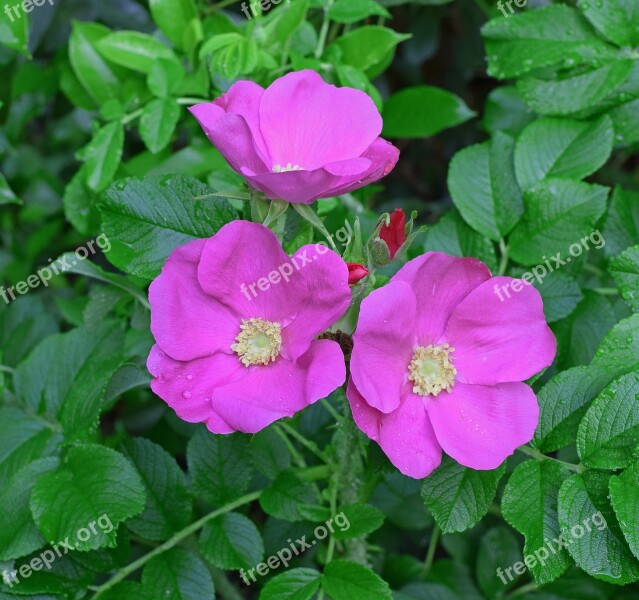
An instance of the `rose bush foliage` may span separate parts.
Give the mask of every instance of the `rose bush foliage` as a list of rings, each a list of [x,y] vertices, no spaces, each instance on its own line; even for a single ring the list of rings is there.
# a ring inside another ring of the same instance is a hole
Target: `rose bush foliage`
[[[0,326],[0,598],[46,599],[379,598],[634,598],[639,590],[639,428],[639,189],[636,159],[639,137],[639,13],[629,0],[506,7],[467,0],[297,0],[260,6],[187,0],[33,3],[28,10],[5,0],[0,11],[0,155],[1,281]],[[295,541],[303,550],[284,565],[280,554]],[[60,271],[46,280],[34,275],[45,265]],[[82,255],[90,240],[100,251]]]

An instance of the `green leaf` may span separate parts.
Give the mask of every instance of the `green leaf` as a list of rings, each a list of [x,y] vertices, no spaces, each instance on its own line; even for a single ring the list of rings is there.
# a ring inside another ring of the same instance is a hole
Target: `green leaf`
[[[0,3],[0,10],[2,15],[0,18],[0,45],[19,51],[24,55],[29,58],[31,57],[28,47],[29,23],[28,15],[24,13],[21,7],[21,3],[14,2],[13,0],[2,0]],[[14,6],[18,7],[18,13],[11,10]]]
[[[533,555],[539,549],[544,548],[546,538],[551,540],[560,535],[557,501],[559,490],[564,480],[570,476],[569,471],[559,463],[547,460],[543,461],[527,460],[518,466],[512,474],[504,490],[501,509],[505,520],[525,537],[524,555]],[[529,566],[537,584],[544,585],[556,579],[570,566],[571,562],[565,548],[554,552],[539,552],[534,563]]]
[[[124,453],[134,465],[143,482],[146,492],[146,504],[143,512],[127,522],[127,527],[137,535],[148,540],[164,541],[189,524],[192,516],[192,501],[185,476],[173,457],[160,446],[144,438],[128,439],[124,444]]]
[[[383,72],[392,59],[397,45],[410,37],[410,35],[400,34],[388,28],[374,25],[366,25],[355,29],[338,38],[332,43],[342,51],[342,62],[365,71],[368,77],[373,79]]]
[[[333,536],[338,539],[351,539],[360,537],[368,534],[378,529],[383,524],[385,517],[383,512],[379,509],[369,504],[357,503],[342,507],[340,514],[340,521],[345,522],[341,527],[337,525],[333,532]]]
[[[158,98],[164,98],[168,97],[176,91],[180,86],[186,74],[182,65],[171,60],[167,59],[157,59],[153,64],[147,77],[147,84],[151,92]]]
[[[261,562],[264,556],[264,547],[261,535],[254,523],[243,515],[231,512],[216,518],[204,526],[199,541],[199,549],[202,555],[212,564],[221,569],[228,570],[249,569]]]
[[[609,489],[611,502],[624,536],[632,552],[636,558],[639,558],[639,530],[636,525],[639,521],[639,465],[634,463],[619,476],[612,476],[609,481]]]
[[[606,241],[605,252],[607,256],[615,256],[630,246],[639,244],[639,193],[616,187],[613,194],[607,216],[606,222],[603,228],[603,236]]]
[[[383,135],[387,137],[412,138],[430,137],[446,129],[460,124],[467,121],[476,115],[459,97],[445,90],[435,87],[422,85],[406,88],[392,95],[385,103],[383,113],[384,126]]]
[[[639,372],[636,371],[625,375],[611,383],[595,400],[586,413],[580,425],[577,437],[577,449],[584,465],[591,468],[608,469],[624,468],[631,464],[639,448]]]
[[[189,50],[189,44],[186,43],[185,34],[192,25],[193,21],[199,24],[199,18],[197,6],[194,0],[149,0],[149,6],[153,19],[160,28],[164,34],[176,48]]]
[[[97,192],[101,192],[111,183],[120,163],[124,144],[124,128],[120,122],[114,121],[102,127],[97,131],[89,144],[82,149],[81,156],[85,163],[86,182],[90,189]]]
[[[97,198],[97,194],[87,186],[87,169],[84,165],[72,178],[65,188],[63,199],[63,206],[66,219],[72,224],[74,228],[84,235],[88,235],[99,228],[99,215],[95,206]]]
[[[444,533],[462,532],[476,525],[486,513],[495,496],[498,484],[505,471],[505,464],[492,471],[478,471],[464,467],[445,455],[441,465],[429,476],[422,481],[422,497],[427,507],[433,515],[437,523]]]
[[[605,211],[608,188],[593,184],[561,179],[549,179],[541,182],[529,191],[524,193],[525,214],[523,219],[513,230],[509,239],[510,255],[515,261],[528,266],[543,264],[544,259],[560,254],[559,259],[569,263],[572,259],[567,251],[574,245],[579,245],[584,252],[583,240],[592,234],[599,219]]]
[[[377,600],[391,600],[392,596],[390,588],[387,583],[369,568],[354,562],[346,560],[334,560],[325,567],[322,579],[322,588],[332,600],[369,600],[373,598]]]
[[[260,59],[259,47],[254,39],[249,39],[238,33],[232,32],[214,36],[203,45],[200,50],[200,59],[209,58],[210,68],[213,73],[218,72],[226,78],[230,80],[235,78],[241,74],[250,74],[258,67]]]
[[[279,473],[287,469],[291,466],[291,455],[286,444],[273,428],[266,428],[253,436],[249,448],[253,464],[258,471],[270,479],[276,478]]]
[[[150,598],[168,600],[215,600],[215,590],[211,576],[205,563],[197,556],[180,548],[174,548],[155,557],[148,562],[142,573],[142,583],[144,591]]]
[[[545,317],[548,323],[552,323],[564,318],[571,314],[579,304],[583,297],[579,284],[571,276],[559,271],[555,271],[548,274],[541,285],[537,280],[533,280],[533,285],[538,289],[542,297]]]
[[[558,80],[548,80],[532,78],[526,78],[518,81],[517,88],[530,108],[541,115],[556,116],[571,115],[588,109],[597,105],[614,94],[617,89],[627,80],[632,68],[633,63],[629,60],[623,60],[602,66],[594,70]]]
[[[72,447],[59,467],[39,478],[32,491],[30,506],[35,522],[47,539],[57,542],[67,540],[76,550],[84,551],[105,547],[116,547],[116,529],[121,522],[139,513],[144,509],[145,497],[144,487],[137,472],[126,458],[110,448],[93,444],[86,444]]]
[[[46,422],[29,416],[19,409],[14,407],[1,407],[0,412],[0,481],[8,481],[17,472],[34,460],[43,456],[47,447],[51,442],[53,433],[51,428],[47,426]]]
[[[0,513],[0,560],[9,560],[27,555],[42,547],[47,543],[35,524],[29,508],[29,500],[33,486],[41,476],[57,467],[59,459],[53,458],[44,458],[30,463],[15,474],[10,480],[6,479],[6,483],[0,494],[0,505],[3,509]]]
[[[96,44],[111,33],[109,29],[101,24],[73,21],[71,36],[69,42],[69,59],[75,74],[86,91],[99,106],[110,98],[118,98],[122,84],[119,78],[117,70],[104,59],[97,50]]]
[[[639,310],[639,245],[629,248],[610,262],[609,270],[619,289],[623,297],[634,310]]]
[[[502,86],[495,88],[489,95],[484,110],[484,115],[482,123],[484,128],[491,132],[501,131],[506,134],[514,137],[518,136],[525,127],[536,118],[534,114],[526,105],[514,86]]]
[[[292,522],[305,520],[298,509],[299,504],[317,504],[316,493],[310,485],[290,471],[283,471],[275,480],[270,487],[266,488],[260,497],[259,502],[263,510],[268,514],[283,520]]]
[[[615,134],[615,138],[617,145],[628,146],[639,142],[639,98],[618,106],[607,113],[613,123]]]
[[[592,2],[588,0],[579,0],[578,5],[590,22],[606,37],[618,46],[634,48],[639,47],[639,5],[633,0],[608,0],[604,2]]]
[[[450,210],[434,225],[429,228],[426,232],[424,244],[424,251],[438,251],[446,253],[452,256],[477,258],[486,264],[493,273],[498,267],[494,246],[489,239],[476,232],[463,220],[458,211]]]
[[[557,66],[569,67],[614,58],[617,50],[600,39],[588,21],[577,10],[565,5],[553,5],[525,12],[507,17],[494,18],[482,28],[489,64],[489,74],[499,79],[517,77],[542,67]]]
[[[309,0],[298,0],[284,5],[279,10],[280,15],[275,25],[275,37],[283,46],[287,43],[289,39],[304,22],[309,8]]]
[[[146,105],[142,114],[140,124],[140,134],[146,146],[152,153],[156,154],[165,148],[170,142],[180,117],[180,107],[172,98],[158,98]]]
[[[521,559],[520,545],[514,534],[506,526],[498,526],[490,529],[482,536],[479,545],[476,567],[477,580],[485,598],[496,598],[503,594],[503,590],[512,587],[517,578],[517,574],[513,577],[508,573],[512,578],[505,583],[498,575],[500,569],[508,565],[513,565]],[[501,576],[505,578],[504,572]]]
[[[544,118],[531,123],[522,133],[518,139],[515,154],[515,169],[518,180],[523,190],[530,190],[540,181],[547,178],[581,179],[595,172],[607,161],[612,151],[613,133],[612,122],[605,116],[593,122],[572,121],[565,119]]]
[[[615,584],[622,585],[639,579],[639,565],[626,544],[607,496],[609,475],[599,472],[589,471],[583,474],[575,474],[564,482],[559,493],[559,520],[567,550],[580,568],[596,578]]]
[[[295,568],[280,574],[269,580],[260,593],[259,600],[311,600],[314,596],[321,583],[321,574],[314,569],[306,568]]]
[[[497,241],[512,230],[524,211],[521,193],[515,177],[513,160],[514,140],[507,135],[497,132],[490,142],[468,147],[457,153],[451,162],[448,177],[448,186],[454,202],[466,222],[477,231],[483,235]]]
[[[635,315],[616,324],[602,341],[590,365],[571,368],[556,375],[539,391],[538,398],[540,409],[539,424],[535,434],[535,445],[544,452],[550,452],[564,447],[575,440],[577,427],[589,404],[602,390],[614,380],[623,375],[639,368],[639,315]]]
[[[607,297],[593,291],[584,289],[583,297],[570,317],[556,324],[554,330],[559,347],[559,357],[556,363],[558,370],[563,370],[571,367],[590,363],[594,357],[597,348],[610,329],[619,321]],[[544,285],[539,287],[543,288],[546,284],[544,279]]]
[[[98,40],[96,46],[101,55],[114,63],[136,71],[149,74],[155,60],[162,59],[178,60],[172,50],[150,35],[133,31],[118,31],[110,34]]]
[[[239,217],[237,213],[223,198],[203,201],[197,198],[208,195],[211,190],[196,179],[180,175],[152,176],[141,179],[126,179],[118,182],[108,189],[99,207],[103,220],[103,230],[113,245],[107,256],[110,262],[124,271],[149,279],[156,277],[166,259],[175,248],[192,240],[212,236],[225,224]]]
[[[201,428],[191,439],[187,447],[187,460],[192,488],[196,494],[214,506],[220,506],[238,498],[247,490],[252,476],[252,469],[248,461],[247,446],[247,439],[240,434],[226,435],[219,435],[213,434]]]
[[[23,201],[15,195],[4,176],[0,172],[0,205],[15,204],[23,204]]]
[[[96,429],[102,407],[105,390],[110,379],[126,358],[122,353],[124,338],[122,330],[111,322],[103,322],[97,329],[90,331],[80,327],[67,333],[48,337],[17,367],[14,379],[16,392],[34,412],[42,409],[50,419],[58,421],[62,426],[67,442],[85,438]]]
[[[381,16],[387,18],[391,18],[391,14],[375,0],[336,0],[330,7],[328,13],[329,18],[333,21],[344,24],[350,24],[367,18],[373,15]]]

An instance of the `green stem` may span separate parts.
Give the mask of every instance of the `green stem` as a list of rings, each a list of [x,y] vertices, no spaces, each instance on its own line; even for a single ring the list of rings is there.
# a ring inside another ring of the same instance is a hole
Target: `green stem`
[[[327,4],[324,11],[324,17],[320,31],[318,42],[315,52],[315,58],[320,59],[324,51],[330,25],[330,21],[328,13],[334,2],[334,0],[328,0]]]
[[[296,430],[285,423],[280,422],[276,425],[285,431],[289,435],[298,441],[311,452],[317,456],[321,460],[325,463],[330,463],[329,459],[323,451],[321,451],[315,443],[308,440]]]
[[[619,290],[615,288],[595,288],[594,291],[602,295],[611,295],[609,296],[619,295]]]
[[[144,112],[144,108],[141,108],[127,115],[124,115],[121,120],[122,125],[125,125],[139,117]]]
[[[568,469],[575,472],[580,473],[585,470],[583,466],[579,464],[575,464],[566,462],[546,455],[534,448],[526,445],[524,445],[517,448],[517,450],[534,458],[539,461],[548,460],[554,461],[562,465]]]
[[[262,492],[261,490],[243,496],[235,501],[228,504],[221,508],[215,510],[181,530],[168,540],[150,552],[133,562],[119,570],[112,578],[97,588],[96,593],[92,598],[95,600],[108,590],[142,567],[153,558],[163,553],[172,548],[182,541],[198,531],[207,523],[211,520],[221,515],[232,511],[242,506],[250,503],[258,499]]]
[[[512,598],[536,591],[538,587],[534,581],[525,585],[514,590],[505,597],[507,598]]]
[[[13,375],[15,372],[16,371],[12,368],[4,365],[0,365],[0,372],[5,372]]]
[[[601,269],[594,265],[589,263],[585,263],[583,266],[585,271],[589,271],[591,273],[600,277],[604,275],[603,271]]]
[[[181,97],[176,99],[176,103],[180,105],[185,105],[203,103],[211,102],[211,99],[196,98],[192,97]]]
[[[321,399],[321,403],[323,404],[326,409],[337,422],[343,422],[345,417],[335,410],[335,409],[327,399]]]
[[[426,557],[424,563],[423,569],[422,573],[425,578],[429,573],[433,563],[436,550],[441,533],[441,528],[437,525],[435,525],[431,534]]]
[[[508,266],[509,254],[508,246],[506,245],[505,241],[502,237],[499,242],[499,245],[501,253],[501,259],[498,272],[498,275],[504,275]]]

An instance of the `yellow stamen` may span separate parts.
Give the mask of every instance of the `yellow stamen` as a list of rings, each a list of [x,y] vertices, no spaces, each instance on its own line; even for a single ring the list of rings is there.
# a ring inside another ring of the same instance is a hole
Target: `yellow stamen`
[[[431,345],[415,348],[409,367],[409,380],[414,383],[413,392],[422,396],[432,395],[436,396],[443,390],[450,392],[454,384],[457,372],[452,363],[451,353],[456,350],[445,343],[437,346]]]
[[[266,321],[260,318],[251,318],[247,320],[243,319],[240,327],[241,331],[235,339],[236,343],[231,345],[231,349],[238,354],[242,363],[248,367],[254,365],[265,365],[274,360],[279,356],[282,341],[281,328],[278,323]]]

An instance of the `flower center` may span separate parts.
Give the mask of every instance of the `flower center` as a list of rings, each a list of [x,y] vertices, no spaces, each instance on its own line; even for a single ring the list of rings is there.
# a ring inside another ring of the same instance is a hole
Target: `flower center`
[[[274,165],[272,169],[272,170],[275,173],[292,171],[305,170],[298,165],[293,165],[289,162],[286,166],[282,166],[279,164]]]
[[[409,364],[409,380],[414,383],[413,392],[422,396],[430,395],[436,396],[443,390],[450,392],[455,380],[457,372],[452,363],[451,353],[455,351],[448,343],[436,346],[431,345],[416,348]]]
[[[237,353],[242,363],[247,367],[254,365],[265,365],[274,360],[279,356],[282,341],[281,328],[278,323],[266,321],[260,318],[251,318],[247,320],[243,319],[240,327],[241,331],[235,339],[236,343],[231,346],[231,350]]]

